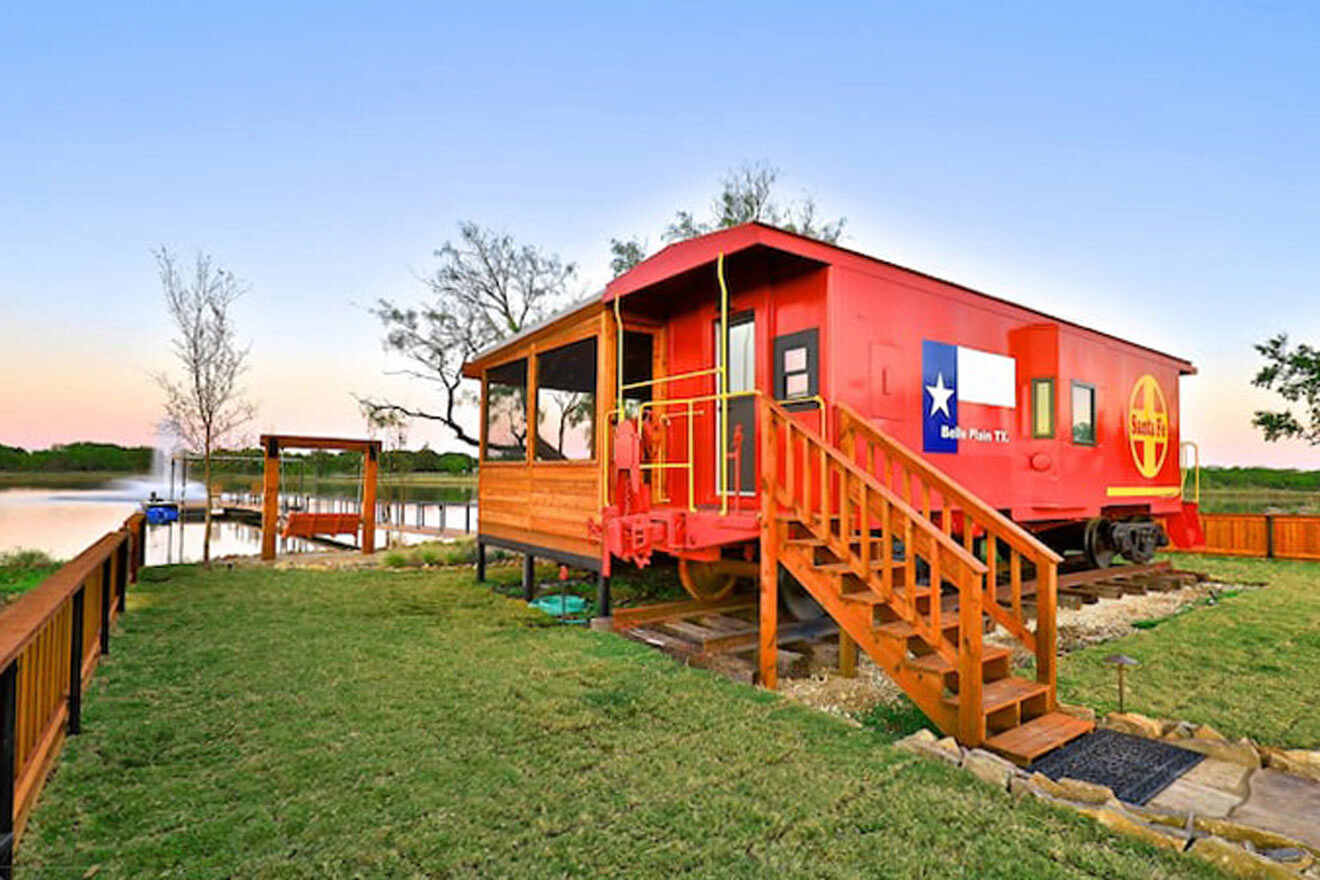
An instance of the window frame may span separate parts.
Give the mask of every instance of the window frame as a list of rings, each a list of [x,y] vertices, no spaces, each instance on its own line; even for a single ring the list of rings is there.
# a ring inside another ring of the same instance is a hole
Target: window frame
[[[600,379],[598,367],[601,350],[600,335],[592,333],[549,348],[537,348],[529,355],[536,359],[536,380],[535,395],[529,395],[531,414],[535,424],[529,431],[531,446],[529,454],[529,463],[535,465],[586,465],[598,463],[599,457],[600,436],[598,423],[600,412]],[[541,394],[543,390],[553,391],[562,389],[546,388],[542,382],[541,358],[587,342],[595,344],[591,364],[593,381],[591,427],[591,456],[587,458],[544,459],[536,455],[540,438]]]
[[[1030,382],[1030,406],[1029,413],[1031,438],[1036,439],[1055,439],[1057,431],[1057,407],[1056,384],[1055,377],[1034,377]],[[1037,404],[1038,400],[1038,387],[1044,385],[1049,387],[1048,429],[1043,433],[1038,430]]]
[[[1070,385],[1070,438],[1075,445],[1093,447],[1098,446],[1098,392],[1095,384],[1073,379]],[[1078,440],[1076,434],[1076,400],[1075,393],[1079,388],[1087,390],[1090,396],[1090,410],[1091,440]]]
[[[498,466],[527,464],[528,458],[528,438],[534,442],[533,426],[528,428],[528,436],[524,438],[523,454],[517,457],[491,458],[490,453],[490,387],[495,384],[506,384],[492,381],[491,374],[512,366],[520,362],[524,363],[523,372],[522,394],[524,418],[526,423],[532,380],[532,359],[529,353],[486,368],[483,377],[481,416],[481,443],[479,465],[488,464]]]

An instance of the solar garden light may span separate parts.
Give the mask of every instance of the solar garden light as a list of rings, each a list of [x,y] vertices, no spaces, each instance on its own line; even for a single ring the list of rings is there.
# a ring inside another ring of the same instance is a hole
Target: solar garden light
[[[1139,660],[1123,654],[1115,654],[1104,658],[1103,662],[1116,668],[1118,681],[1118,696],[1119,712],[1124,713],[1125,694],[1124,681],[1125,669],[1129,667],[1136,667],[1140,665]]]

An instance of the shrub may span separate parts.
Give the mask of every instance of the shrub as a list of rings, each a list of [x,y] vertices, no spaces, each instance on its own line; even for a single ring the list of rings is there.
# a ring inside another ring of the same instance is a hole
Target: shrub
[[[58,563],[42,550],[18,548],[4,553],[0,553],[0,568],[22,570],[53,567]]]
[[[397,550],[390,550],[383,556],[383,563],[386,567],[395,568],[399,568],[407,566],[409,562],[408,556],[402,552]]]

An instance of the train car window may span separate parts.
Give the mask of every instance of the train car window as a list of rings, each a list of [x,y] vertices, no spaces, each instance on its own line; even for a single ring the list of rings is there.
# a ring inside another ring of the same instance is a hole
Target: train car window
[[[1032,437],[1037,438],[1052,438],[1054,434],[1054,380],[1050,378],[1038,378],[1031,381],[1031,394],[1032,406],[1031,410],[1032,428]]]
[[[776,337],[773,343],[774,373],[773,378],[775,398],[781,402],[804,401],[798,404],[789,404],[789,409],[794,409],[813,406],[809,400],[819,393],[819,332],[816,327]]]
[[[1074,443],[1093,446],[1096,442],[1096,420],[1095,387],[1087,383],[1073,381],[1072,386],[1072,436]]]
[[[524,358],[487,370],[486,433],[485,459],[489,461],[521,461],[526,459],[527,415],[527,388],[528,362]]]
[[[587,460],[594,458],[597,361],[597,339],[593,336],[537,355],[536,424],[535,460],[542,461]]]

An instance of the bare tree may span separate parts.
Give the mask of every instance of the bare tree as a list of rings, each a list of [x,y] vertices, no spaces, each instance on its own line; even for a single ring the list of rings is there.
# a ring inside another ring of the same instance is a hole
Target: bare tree
[[[397,415],[437,421],[449,428],[459,440],[476,448],[480,435],[471,433],[457,420],[457,407],[476,398],[463,394],[462,364],[479,351],[544,317],[564,299],[577,267],[533,246],[518,244],[509,234],[497,232],[468,221],[459,224],[459,238],[434,252],[440,263],[433,275],[421,279],[429,291],[428,301],[419,306],[402,306],[382,298],[370,311],[384,325],[386,350],[401,356],[409,366],[395,373],[418,378],[439,387],[440,409],[414,407],[374,397],[360,396],[358,400],[368,414],[393,413]]]
[[[231,272],[215,265],[210,256],[199,252],[190,270],[181,267],[176,257],[163,246],[154,252],[168,313],[178,332],[171,343],[182,368],[179,379],[162,372],[155,377],[166,397],[161,426],[190,450],[203,455],[206,506],[204,516],[203,563],[209,568],[212,525],[212,450],[236,438],[236,433],[254,417],[255,409],[245,398],[237,382],[245,370],[249,349],[239,346],[230,315],[231,306],[247,289]]]
[[[823,222],[818,216],[814,199],[808,194],[800,201],[783,204],[774,199],[774,190],[781,171],[765,162],[744,164],[727,172],[721,181],[720,190],[712,201],[709,220],[700,221],[689,211],[679,210],[663,232],[662,238],[667,243],[685,240],[717,230],[751,222],[761,222],[828,243],[837,243],[842,235],[846,218]],[[646,242],[635,237],[625,240],[611,239],[611,267],[616,277],[646,259]]]

